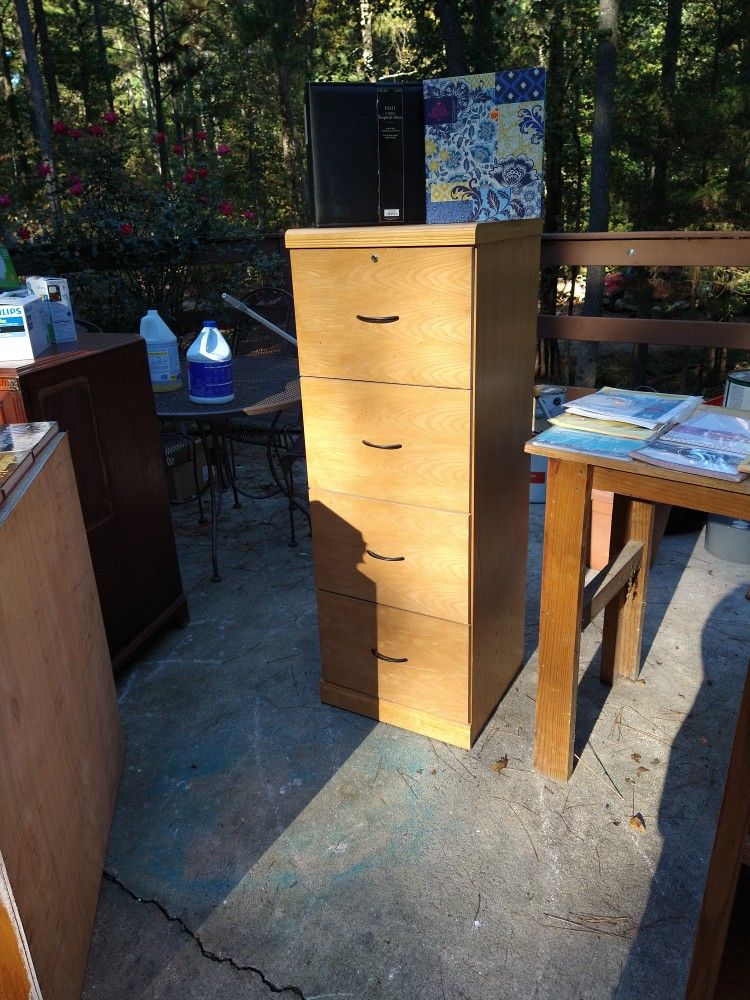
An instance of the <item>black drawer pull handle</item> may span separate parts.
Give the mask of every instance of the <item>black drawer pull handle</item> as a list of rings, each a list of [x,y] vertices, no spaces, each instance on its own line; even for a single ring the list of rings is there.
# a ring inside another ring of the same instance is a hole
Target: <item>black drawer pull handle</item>
[[[402,448],[402,444],[398,443],[390,444],[385,444],[387,445],[373,443],[365,439],[362,439],[362,443],[367,446],[373,448],[384,450],[396,450]]]
[[[383,561],[395,562],[398,561],[405,561],[405,556],[390,557],[384,556],[377,553],[369,549],[365,549],[366,553],[375,559]]]
[[[404,663],[408,662],[408,658],[404,657],[402,658],[398,658],[390,657],[380,653],[377,649],[373,648],[372,647],[371,652],[373,656],[383,661],[391,663]]]
[[[364,323],[377,324],[388,324],[396,322],[400,319],[399,315],[383,316],[367,316],[359,314],[356,314],[356,318]]]

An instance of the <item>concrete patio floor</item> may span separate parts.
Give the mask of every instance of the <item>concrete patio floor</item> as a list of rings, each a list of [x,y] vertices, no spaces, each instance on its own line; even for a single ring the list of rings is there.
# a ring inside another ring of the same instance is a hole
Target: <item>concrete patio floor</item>
[[[84,998],[264,998],[276,993],[307,998],[398,998],[402,1000],[522,1000],[526,998],[682,998],[750,642],[747,566],[722,561],[705,552],[702,532],[664,538],[651,575],[641,680],[607,689],[597,680],[601,622],[594,622],[582,636],[576,753],[581,757],[568,786],[546,780],[531,768],[543,506],[531,506],[526,664],[470,753],[320,704],[319,661],[310,538],[300,522],[300,546],[288,548],[285,503],[279,497],[228,509],[221,521],[221,584],[210,583],[209,540],[192,507],[172,508],[192,622],[183,630],[168,630],[117,685],[127,749],[86,978]],[[246,450],[245,482],[265,482],[261,451]],[[633,812],[643,815],[645,833],[630,828]]]

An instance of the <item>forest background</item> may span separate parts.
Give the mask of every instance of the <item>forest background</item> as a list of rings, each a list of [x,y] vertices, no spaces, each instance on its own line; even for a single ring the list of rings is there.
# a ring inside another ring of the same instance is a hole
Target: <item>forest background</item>
[[[264,235],[308,222],[303,117],[304,86],[308,80],[417,79],[540,64],[548,68],[544,231],[750,229],[750,4],[742,0],[309,0],[0,0],[0,19],[4,120],[0,133],[0,236],[23,272],[76,273],[90,312],[133,322],[141,307],[161,289],[167,316],[177,323],[197,265],[205,268],[231,245],[243,246],[236,281],[262,280],[277,262],[258,252]]]

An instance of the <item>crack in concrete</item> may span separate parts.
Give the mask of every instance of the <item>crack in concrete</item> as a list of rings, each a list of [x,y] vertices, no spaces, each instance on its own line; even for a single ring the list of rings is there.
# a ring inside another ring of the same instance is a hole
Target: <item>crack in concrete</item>
[[[249,972],[258,976],[266,987],[275,994],[290,993],[302,1000],[306,1000],[305,995],[300,988],[292,985],[280,987],[269,980],[259,968],[249,965],[241,965],[231,957],[219,955],[206,947],[199,935],[190,928],[181,917],[171,914],[162,903],[153,898],[146,898],[140,897],[109,871],[105,870],[102,876],[107,880],[121,889],[124,893],[137,902],[153,906],[169,921],[177,924],[181,931],[191,938],[195,943],[204,957],[219,964],[228,964],[235,970],[239,972]]]

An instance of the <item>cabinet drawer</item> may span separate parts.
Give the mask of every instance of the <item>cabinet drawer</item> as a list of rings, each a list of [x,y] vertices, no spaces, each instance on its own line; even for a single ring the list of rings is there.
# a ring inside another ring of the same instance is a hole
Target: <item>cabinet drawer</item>
[[[465,390],[433,388],[314,378],[302,378],[302,390],[309,485],[313,488],[462,512],[469,512],[471,393]]]
[[[385,502],[314,490],[310,494],[316,581],[319,589],[462,623],[468,623],[469,515]]]
[[[472,251],[469,247],[379,248],[293,251],[293,277],[299,346],[300,369],[303,375],[450,387],[470,388],[471,376]]]
[[[458,722],[468,722],[469,626],[318,591],[318,603],[323,679],[332,684]]]

